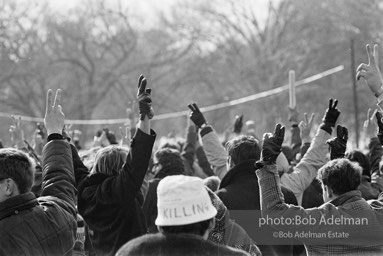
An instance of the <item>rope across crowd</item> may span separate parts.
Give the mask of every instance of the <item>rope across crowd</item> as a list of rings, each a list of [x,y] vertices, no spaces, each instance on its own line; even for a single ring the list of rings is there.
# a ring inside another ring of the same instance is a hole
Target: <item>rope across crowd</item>
[[[84,148],[80,132],[65,125],[65,106],[61,105],[62,90],[47,90],[46,109],[43,124],[37,125],[32,144],[25,140],[20,118],[13,117],[10,129],[12,145],[1,145],[0,154],[0,255],[279,255],[383,255],[383,176],[383,78],[378,66],[378,46],[366,45],[368,62],[358,65],[356,79],[362,79],[377,99],[377,109],[372,116],[369,109],[364,127],[369,138],[368,151],[347,148],[348,128],[338,123],[343,103],[333,98],[322,104],[328,104],[315,135],[310,137],[316,116],[304,114],[302,119],[296,107],[289,109],[289,128],[277,123],[273,132],[259,136],[255,131],[256,121],[245,121],[243,116],[236,116],[234,127],[222,140],[196,103],[189,104],[189,120],[184,138],[167,137],[159,139],[150,124],[155,116],[151,89],[147,88],[148,81],[143,75],[139,76],[137,90],[138,121],[130,120],[118,139],[114,132],[104,129],[97,133],[90,148]],[[285,132],[291,132],[291,141],[285,142]]]

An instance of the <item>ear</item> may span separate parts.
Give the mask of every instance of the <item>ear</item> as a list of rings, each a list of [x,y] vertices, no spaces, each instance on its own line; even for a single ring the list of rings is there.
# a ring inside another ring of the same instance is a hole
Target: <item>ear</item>
[[[5,186],[5,194],[7,197],[16,196],[14,195],[19,195],[19,191],[17,186],[15,182],[12,179],[8,178],[7,180],[6,178],[5,184],[6,188]]]
[[[209,223],[208,230],[210,233],[211,229],[212,231],[215,226],[215,221],[216,223],[215,218],[212,218],[210,222]]]
[[[227,159],[227,166],[230,168],[233,166],[231,156],[228,156]]]
[[[326,187],[326,188],[328,192],[328,197],[331,198],[334,196],[332,189],[327,186]]]

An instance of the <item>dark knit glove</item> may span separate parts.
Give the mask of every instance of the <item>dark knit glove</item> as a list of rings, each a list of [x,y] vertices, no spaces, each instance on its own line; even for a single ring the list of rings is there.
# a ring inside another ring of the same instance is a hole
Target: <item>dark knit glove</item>
[[[148,116],[149,119],[153,119],[154,113],[152,106],[151,91],[151,89],[146,89],[147,80],[145,79],[143,75],[140,75],[138,85],[138,89],[137,98],[139,106],[139,110],[140,120],[144,120],[145,116]]]
[[[237,115],[235,116],[234,131],[234,133],[239,134],[241,133],[243,125],[243,114],[239,116]]]
[[[381,112],[377,111],[375,117],[376,115],[377,122],[379,129],[378,127],[378,132],[377,136],[381,144],[383,145],[383,124],[382,120],[383,116]]]
[[[330,98],[329,101],[329,107],[326,111],[322,121],[327,125],[332,126],[330,127],[335,127],[335,124],[340,114],[340,111],[336,108],[338,103],[338,100]]]
[[[190,116],[190,118],[193,122],[198,128],[201,128],[202,125],[207,124],[205,118],[198,107],[196,103],[191,103],[193,104],[189,104],[188,106],[191,111]]]
[[[271,165],[276,164],[276,160],[279,154],[281,153],[282,149],[282,144],[284,139],[285,129],[281,124],[277,124],[275,128],[274,134],[269,133],[265,133],[263,136],[263,143],[262,147],[260,160],[256,162],[256,168],[258,169],[264,166],[265,165]]]
[[[326,143],[329,144],[330,150],[330,156],[331,160],[341,158],[343,158],[345,154],[347,144],[348,136],[348,131],[346,127],[341,127],[343,126],[339,125],[337,127],[337,137],[327,140]]]

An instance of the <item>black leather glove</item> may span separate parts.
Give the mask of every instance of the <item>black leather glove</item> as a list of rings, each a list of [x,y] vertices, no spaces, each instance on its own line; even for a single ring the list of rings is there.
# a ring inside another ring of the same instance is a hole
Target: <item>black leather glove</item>
[[[205,118],[198,107],[196,103],[191,103],[193,104],[189,104],[188,106],[191,111],[190,116],[190,118],[197,127],[200,129],[203,124],[207,124]]]
[[[345,127],[340,126],[342,125],[338,125],[337,128],[337,137],[327,140],[326,143],[329,144],[330,148],[330,156],[331,160],[341,158],[343,158],[345,154],[347,144],[348,136],[348,129]]]
[[[138,83],[138,89],[137,98],[139,105],[139,110],[140,120],[144,120],[145,116],[148,116],[149,119],[153,119],[154,113],[152,106],[151,91],[151,89],[146,89],[147,80],[146,79],[143,75],[140,75]]]
[[[340,111],[336,108],[338,103],[338,100],[330,98],[329,101],[329,107],[326,111],[322,121],[327,125],[328,125],[331,127],[335,127],[335,124],[340,114]]]
[[[274,134],[269,133],[265,133],[263,136],[263,143],[262,147],[260,160],[256,162],[256,168],[258,169],[265,165],[271,165],[276,164],[276,160],[279,154],[281,153],[282,149],[282,144],[284,139],[285,129],[281,124],[277,124],[275,128]]]
[[[234,129],[234,133],[239,134],[240,134],[243,126],[243,114],[239,116],[237,114],[235,118]]]
[[[375,117],[376,115],[377,122],[379,129],[378,127],[378,132],[377,136],[381,144],[383,145],[383,124],[382,120],[383,116],[381,112],[377,111]]]

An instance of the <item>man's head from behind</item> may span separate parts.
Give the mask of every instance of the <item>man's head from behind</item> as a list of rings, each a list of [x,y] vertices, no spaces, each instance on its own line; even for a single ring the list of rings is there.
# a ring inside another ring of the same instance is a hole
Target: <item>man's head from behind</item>
[[[11,197],[26,193],[30,191],[34,180],[34,169],[35,167],[31,158],[30,158],[23,152],[19,150],[11,148],[4,148],[0,150],[0,202],[4,201]]]
[[[165,234],[176,234],[185,233],[197,235],[207,239],[209,232],[214,226],[215,222],[214,222],[217,211],[213,205],[201,178],[179,175],[166,177],[160,181],[157,189],[158,203],[158,215],[155,222],[158,227],[159,231]]]
[[[226,144],[226,148],[228,155],[228,167],[230,168],[237,165],[242,162],[248,160],[259,160],[260,156],[261,149],[258,141],[254,137],[241,135],[228,141]]]
[[[347,159],[343,158],[341,159],[336,159],[329,162],[319,169],[318,177],[322,184],[323,194],[323,198],[325,202],[332,200],[345,193],[358,189],[361,181],[362,168],[356,163],[352,162]]]

